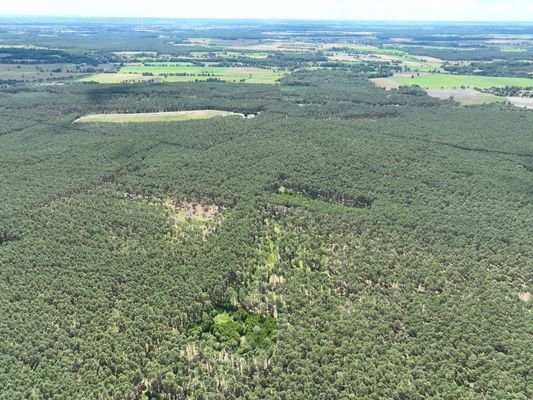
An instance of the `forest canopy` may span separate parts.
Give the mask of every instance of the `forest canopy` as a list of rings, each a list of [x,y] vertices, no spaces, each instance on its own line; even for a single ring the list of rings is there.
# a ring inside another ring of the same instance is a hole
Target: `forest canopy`
[[[143,82],[110,84],[83,83],[71,78],[44,83],[18,81],[0,87],[0,338],[0,398],[11,399],[426,399],[532,399],[531,343],[533,196],[533,112],[501,102],[466,106],[429,96],[422,87],[378,88],[371,79],[405,72],[403,66],[418,63],[432,72],[436,66],[412,57],[420,54],[452,61],[460,50],[415,48],[409,54],[387,47],[400,29],[394,25],[371,37],[345,33],[369,31],[326,26],[235,26],[230,30],[214,22],[209,33],[185,26],[182,32],[163,24],[145,32],[118,23],[105,29],[87,22],[80,38],[70,39],[57,28],[56,36],[45,36],[34,25],[23,27],[27,43],[55,50],[0,48],[0,66],[22,59],[49,63],[56,55],[64,62],[129,62],[136,57],[194,57],[198,50],[226,51],[224,62],[286,69],[286,76],[271,85],[240,82]],[[240,116],[130,123],[74,122],[83,116],[193,111],[219,110]],[[410,25],[399,31],[415,43],[431,41]],[[471,58],[473,68],[495,52],[484,47]],[[486,27],[458,27],[460,34],[482,35]],[[16,45],[22,39],[6,30],[0,36]],[[439,41],[452,27],[436,26]],[[364,47],[363,60],[353,58],[359,45]],[[345,52],[347,35],[357,41]],[[470,73],[469,67],[457,67],[457,73]],[[235,46],[247,47],[234,58]],[[503,61],[494,64],[494,71],[504,69]],[[517,73],[526,64],[513,61]]]

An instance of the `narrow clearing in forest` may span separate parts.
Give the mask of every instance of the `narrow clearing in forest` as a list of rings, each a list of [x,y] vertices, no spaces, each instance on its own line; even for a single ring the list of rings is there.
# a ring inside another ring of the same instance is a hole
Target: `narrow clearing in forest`
[[[239,116],[244,118],[246,114],[215,110],[196,110],[194,111],[160,112],[144,113],[120,113],[98,114],[84,116],[74,121],[74,123],[107,122],[105,123],[131,123],[154,122],[165,122],[182,121],[203,119],[207,119],[219,116],[223,117],[230,116]]]

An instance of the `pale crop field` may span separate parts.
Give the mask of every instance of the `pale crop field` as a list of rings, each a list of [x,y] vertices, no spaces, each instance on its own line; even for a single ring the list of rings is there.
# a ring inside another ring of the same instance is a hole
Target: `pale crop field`
[[[141,74],[110,73],[109,73],[101,73],[85,77],[79,80],[81,82],[95,82],[105,84],[115,84],[131,82],[149,82],[153,81],[157,82],[161,82],[164,80],[160,77],[156,76],[144,76]]]
[[[237,116],[244,117],[243,114],[217,110],[196,110],[194,111],[164,112],[146,113],[120,113],[98,114],[88,115],[75,120],[74,123],[134,123],[157,122],[174,122],[207,119],[217,117]]]

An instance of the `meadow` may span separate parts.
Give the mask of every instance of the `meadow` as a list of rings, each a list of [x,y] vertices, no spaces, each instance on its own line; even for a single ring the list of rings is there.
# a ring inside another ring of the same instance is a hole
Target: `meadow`
[[[165,112],[145,113],[117,113],[95,114],[85,116],[78,119],[73,123],[97,123],[101,122],[110,123],[132,123],[155,122],[170,122],[207,119],[215,117],[238,116],[243,117],[243,114],[217,110],[196,110],[192,111]]]

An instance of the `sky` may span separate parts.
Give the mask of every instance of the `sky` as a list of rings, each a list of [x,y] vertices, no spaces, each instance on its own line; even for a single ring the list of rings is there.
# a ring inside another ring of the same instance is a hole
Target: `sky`
[[[533,21],[533,0],[258,0],[201,0],[197,1],[185,0],[0,0],[0,15],[19,15],[109,17],[219,18],[301,19],[363,20],[452,21]]]

